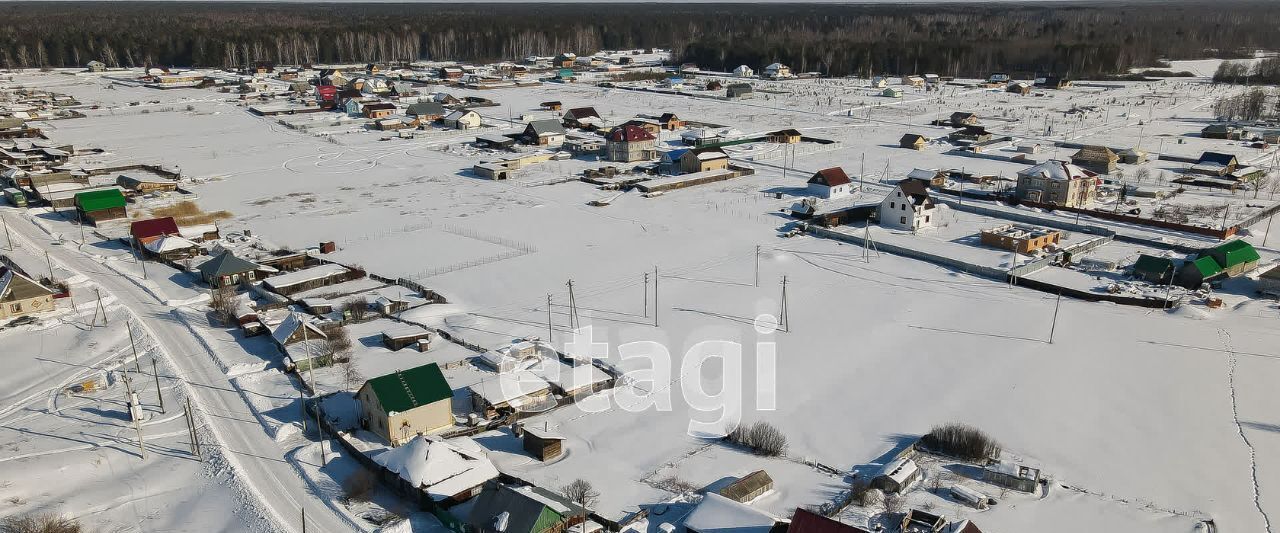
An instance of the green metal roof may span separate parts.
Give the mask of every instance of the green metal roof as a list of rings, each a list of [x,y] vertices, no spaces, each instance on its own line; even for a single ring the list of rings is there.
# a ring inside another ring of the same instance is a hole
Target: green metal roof
[[[1134,271],[1144,273],[1156,274],[1162,276],[1172,270],[1174,265],[1171,259],[1142,254],[1134,264]]]
[[[368,380],[367,385],[371,387],[385,413],[405,412],[417,407],[452,398],[453,392],[436,362],[410,369],[396,372]]]
[[[1200,255],[1207,256],[1211,255],[1218,257],[1220,261],[1226,261],[1220,266],[1223,268],[1230,268],[1242,264],[1260,261],[1260,256],[1256,250],[1248,243],[1242,240],[1237,239],[1220,245]]]
[[[1222,271],[1216,260],[1209,256],[1205,256],[1195,260],[1190,264],[1197,269],[1203,278],[1207,278],[1216,275]]]
[[[92,191],[77,193],[74,198],[77,206],[85,212],[92,212],[115,208],[122,208],[126,206],[126,201],[122,193],[117,189],[103,189],[105,190]]]

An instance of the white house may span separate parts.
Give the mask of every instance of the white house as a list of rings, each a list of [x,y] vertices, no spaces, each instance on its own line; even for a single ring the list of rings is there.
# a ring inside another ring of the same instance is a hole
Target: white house
[[[871,81],[871,87],[879,89],[887,88],[889,84],[888,79],[884,77],[880,76],[875,76]]]
[[[832,167],[817,171],[808,181],[806,187],[808,195],[826,199],[838,198],[848,196],[852,193],[853,186],[850,179],[841,167]]]
[[[733,71],[734,75],[738,77],[752,77],[755,75],[754,70],[746,65],[741,65]]]
[[[773,63],[765,68],[765,77],[773,79],[786,78],[792,77],[791,68],[780,63]]]
[[[461,109],[452,112],[443,119],[444,124],[448,127],[464,130],[478,128],[481,126],[481,118],[479,114],[472,110]]]
[[[934,226],[936,222],[936,205],[930,197],[925,183],[919,180],[906,179],[899,182],[891,193],[882,200],[879,209],[879,224],[884,227],[914,231],[924,228]]]

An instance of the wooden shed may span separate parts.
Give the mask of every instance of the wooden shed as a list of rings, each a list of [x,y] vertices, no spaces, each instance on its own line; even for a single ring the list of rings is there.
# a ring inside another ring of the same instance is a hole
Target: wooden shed
[[[727,485],[719,490],[719,495],[740,503],[747,503],[759,497],[773,488],[774,482],[765,470],[757,470]]]
[[[1083,147],[1072,156],[1071,162],[1080,167],[1102,174],[1106,174],[1115,171],[1120,160],[1120,156],[1110,149],[1104,146],[1092,145]]]
[[[523,449],[541,461],[548,461],[558,457],[563,453],[562,444],[565,439],[560,435],[542,428],[529,427],[523,429],[522,445]]]
[[[802,135],[798,130],[792,129],[784,129],[766,134],[766,140],[771,143],[790,144],[800,143],[802,139]]]
[[[909,133],[902,136],[899,142],[901,148],[904,148],[916,150],[922,150],[927,143],[928,139],[922,135]]]
[[[390,350],[397,351],[408,346],[413,346],[420,351],[426,351],[429,347],[431,332],[421,327],[412,325],[408,326],[388,329],[381,332],[383,344]]]

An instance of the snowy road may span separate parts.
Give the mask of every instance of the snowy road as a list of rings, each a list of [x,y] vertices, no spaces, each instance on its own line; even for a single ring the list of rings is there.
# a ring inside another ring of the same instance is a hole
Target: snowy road
[[[276,531],[301,531],[300,517],[305,504],[308,531],[336,532],[357,531],[365,529],[317,498],[308,484],[285,457],[279,445],[267,435],[262,424],[237,387],[218,366],[209,350],[197,340],[196,333],[174,315],[173,308],[166,306],[139,285],[74,249],[74,244],[56,245],[53,238],[25,217],[6,217],[10,232],[45,250],[66,268],[86,276],[116,297],[119,303],[131,311],[156,341],[181,380],[187,384],[189,397],[204,417],[206,424],[214,433],[223,456],[235,469],[239,479],[265,509],[270,510]]]

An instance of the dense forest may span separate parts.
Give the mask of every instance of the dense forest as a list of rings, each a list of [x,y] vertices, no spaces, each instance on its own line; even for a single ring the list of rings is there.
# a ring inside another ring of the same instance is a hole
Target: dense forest
[[[1166,2],[1111,4],[964,4],[844,5],[789,3],[767,4],[650,4],[630,3],[570,4],[348,4],[132,2],[8,2],[0,26],[0,65],[6,68],[76,66],[97,59],[112,67],[144,65],[234,67],[260,61],[294,64],[412,61],[417,59],[498,60],[568,51],[587,53],[600,49],[670,47],[678,59],[713,69],[731,69],[740,63],[758,67],[779,60],[800,71],[818,71],[829,75],[937,73],[945,75],[984,75],[994,70],[1022,74],[1049,72],[1075,77],[1115,74],[1133,66],[1151,66],[1159,60],[1241,55],[1256,49],[1280,49],[1280,1],[1231,0],[1214,2]]]

